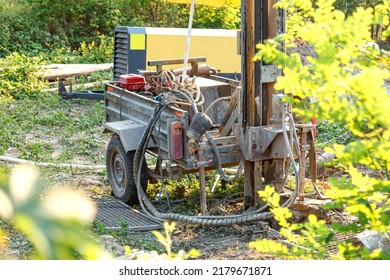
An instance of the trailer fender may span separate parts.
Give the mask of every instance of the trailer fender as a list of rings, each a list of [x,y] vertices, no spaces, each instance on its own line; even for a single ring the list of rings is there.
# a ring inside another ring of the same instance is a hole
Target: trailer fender
[[[121,121],[105,123],[104,126],[103,133],[113,133],[118,135],[126,152],[132,151],[136,150],[141,139],[143,133],[146,127],[147,126],[132,120],[124,120],[126,121]],[[154,147],[155,146],[152,141],[149,141],[148,148]]]

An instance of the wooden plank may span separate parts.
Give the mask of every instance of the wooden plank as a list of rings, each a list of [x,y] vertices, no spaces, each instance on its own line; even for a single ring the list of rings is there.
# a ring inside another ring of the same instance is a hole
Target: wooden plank
[[[42,67],[43,74],[46,79],[47,80],[51,81],[59,79],[65,79],[71,77],[87,76],[95,72],[107,70],[114,68],[112,63],[107,63],[105,64],[56,64],[46,65]]]
[[[232,130],[234,124],[237,123],[238,115],[238,106],[235,106],[228,120],[225,124],[221,130],[220,135],[223,136],[227,136],[231,134]]]
[[[220,135],[222,136],[226,136],[230,134],[232,130],[233,124],[237,122],[238,116],[238,105],[237,107],[238,101],[238,94],[234,92],[231,99],[226,113],[222,121],[221,120],[220,131]]]

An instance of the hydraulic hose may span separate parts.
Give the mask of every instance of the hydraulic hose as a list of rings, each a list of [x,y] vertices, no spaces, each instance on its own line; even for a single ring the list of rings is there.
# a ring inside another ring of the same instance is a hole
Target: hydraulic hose
[[[149,139],[153,131],[155,125],[164,108],[172,104],[171,103],[165,102],[161,102],[156,108],[142,136],[134,157],[133,168],[133,176],[137,189],[139,201],[144,212],[153,219],[161,221],[169,220],[174,221],[180,221],[195,224],[214,226],[220,226],[238,224],[268,219],[274,215],[270,212],[258,213],[246,213],[239,215],[226,216],[222,217],[212,216],[191,216],[173,213],[162,213],[157,210],[147,197],[141,185],[141,174],[142,170],[141,168]]]
[[[295,124],[293,119],[292,116],[287,113],[287,104],[285,104],[283,109],[282,112],[282,128],[284,140],[289,154],[290,162],[291,165],[293,169],[295,178],[295,185],[296,185],[293,193],[285,203],[287,207],[291,205],[295,200],[298,194],[299,184],[300,184],[299,177],[299,167],[294,160],[294,156],[293,153],[287,133],[286,115],[289,115],[290,121],[290,128],[293,132],[293,134],[295,139],[296,147],[298,148],[297,152],[299,160],[300,158],[298,138],[296,132]]]
[[[141,185],[141,178],[142,166],[148,143],[157,122],[162,112],[167,106],[175,104],[175,102],[168,102],[164,97],[160,104],[157,105],[152,116],[149,121],[140,141],[134,157],[133,168],[133,176],[137,189],[138,196],[140,204],[144,212],[150,217],[155,220],[162,221],[168,220],[185,222],[193,224],[197,224],[205,226],[223,226],[237,224],[242,224],[256,221],[269,219],[273,217],[273,212],[263,212],[268,206],[268,204],[255,211],[238,215],[218,216],[192,216],[173,213],[162,213],[157,210],[147,197]],[[298,194],[299,178],[299,171],[298,167],[295,163],[293,154],[287,135],[286,114],[286,110],[283,110],[283,115],[282,122],[284,139],[288,150],[295,176],[296,186],[293,193],[289,198],[281,207],[289,207],[295,200]],[[232,178],[225,175],[220,164],[219,154],[216,152],[217,169],[221,168],[219,171],[223,179],[231,180]],[[214,151],[218,151],[214,140],[212,139],[210,134],[206,131],[206,135]],[[291,127],[294,131],[296,136],[295,126],[291,115],[290,114]],[[242,170],[239,166],[237,174],[233,177],[238,177]],[[296,137],[296,143],[297,145],[298,138]]]
[[[207,116],[209,112],[216,104],[217,104],[222,101],[230,101],[231,99],[231,97],[229,96],[227,97],[220,97],[215,100],[208,106],[204,112]]]
[[[234,176],[230,176],[228,175],[223,171],[218,148],[214,140],[208,131],[207,130],[205,134],[208,139],[211,146],[215,155],[215,159],[218,172],[223,180],[227,182],[230,182],[238,179],[239,175],[240,176],[244,166],[243,161],[241,160],[236,174]]]

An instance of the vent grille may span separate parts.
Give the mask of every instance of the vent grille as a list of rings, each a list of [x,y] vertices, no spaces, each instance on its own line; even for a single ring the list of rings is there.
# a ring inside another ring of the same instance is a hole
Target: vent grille
[[[129,230],[134,231],[144,231],[158,229],[162,228],[162,223],[156,221],[150,218],[144,214],[135,209],[134,209],[121,201],[114,199],[104,200],[97,202],[98,209],[96,217],[96,220],[104,224],[107,229],[115,229],[123,227],[123,224],[127,226]]]
[[[115,81],[119,80],[120,75],[127,74],[128,72],[128,55],[129,43],[128,34],[126,29],[121,30],[115,30],[114,45],[114,79]]]

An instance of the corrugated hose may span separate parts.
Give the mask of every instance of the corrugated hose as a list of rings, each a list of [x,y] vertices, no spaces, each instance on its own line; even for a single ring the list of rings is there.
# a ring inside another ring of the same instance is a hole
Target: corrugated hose
[[[175,102],[169,102],[163,98],[159,104],[156,107],[141,138],[134,157],[133,168],[133,176],[137,189],[138,196],[141,207],[146,214],[154,220],[163,221],[169,220],[172,221],[178,221],[205,226],[222,226],[252,222],[269,219],[273,217],[273,213],[268,211],[263,213],[269,206],[265,205],[257,210],[237,215],[217,216],[192,216],[174,213],[162,213],[156,209],[147,197],[141,185],[141,169],[146,151],[148,142],[151,136],[155,126],[162,112],[167,106],[175,104]],[[299,179],[299,168],[293,159],[293,153],[287,136],[286,121],[286,112],[284,111],[282,127],[284,138],[289,152],[290,162],[293,168],[295,174],[296,186],[292,194],[282,206],[283,207],[290,207],[296,198],[298,193]],[[219,160],[218,151],[215,143],[212,139],[211,135],[207,133],[207,137],[216,155],[216,161]],[[291,127],[295,132],[295,127],[293,121],[291,121]],[[223,169],[218,169],[219,173]],[[287,116],[292,120],[291,116]],[[297,136],[295,141],[298,141]],[[228,179],[233,179],[229,177]]]

